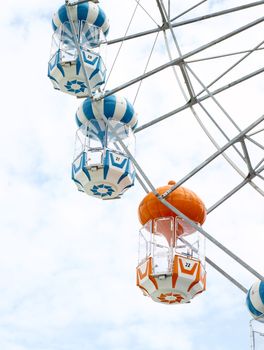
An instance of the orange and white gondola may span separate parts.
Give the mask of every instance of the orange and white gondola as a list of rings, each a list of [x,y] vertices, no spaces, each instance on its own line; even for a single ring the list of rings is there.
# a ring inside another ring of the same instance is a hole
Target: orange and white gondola
[[[139,216],[140,222],[145,226],[140,230],[139,249],[139,262],[137,268],[137,286],[142,290],[144,295],[151,297],[154,301],[166,304],[174,304],[187,303],[198,294],[203,292],[206,287],[206,276],[202,238],[193,228],[192,226],[185,222],[172,211],[162,204],[153,193],[149,193],[142,201],[139,206]],[[201,224],[205,221],[206,213],[205,206],[198,196],[191,191],[183,187],[179,187],[170,194],[166,200],[193,221],[197,223]],[[158,194],[163,194],[175,183],[171,181],[169,185],[157,189]]]

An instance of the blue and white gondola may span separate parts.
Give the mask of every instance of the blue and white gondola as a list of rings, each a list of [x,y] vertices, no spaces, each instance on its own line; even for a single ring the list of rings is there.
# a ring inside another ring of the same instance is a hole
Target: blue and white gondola
[[[255,319],[261,322],[264,322],[264,282],[262,281],[256,281],[252,286],[248,292],[246,300],[246,304],[250,313],[254,319]]]
[[[80,4],[73,6],[69,6],[67,10],[65,5],[61,6],[58,11],[54,14],[52,21],[52,26],[55,33],[54,42],[57,47],[49,62],[48,69],[48,75],[52,82],[55,89],[80,97],[87,95],[89,90],[87,86],[87,81],[80,62],[73,38],[73,35],[69,20],[68,14],[72,20],[76,30],[78,40],[80,44],[81,53],[88,79],[91,92],[97,91],[105,82],[106,70],[101,56],[93,49],[99,46],[101,35],[107,36],[109,29],[109,22],[103,10],[97,5],[91,2]]]
[[[78,109],[76,115],[76,120],[79,127],[86,132],[85,137],[89,139],[97,140],[100,148],[93,149],[88,147],[83,149],[81,153],[77,155],[72,165],[72,178],[79,190],[97,198],[106,199],[110,199],[118,197],[124,193],[128,188],[134,185],[135,174],[135,170],[131,160],[124,152],[117,148],[113,149],[112,147],[115,137],[108,128],[103,118],[103,116],[111,123],[119,137],[123,139],[127,138],[132,131],[136,128],[137,122],[137,116],[132,105],[123,97],[112,95],[104,98],[98,101],[92,101],[89,97],[84,101]],[[88,161],[92,158],[91,154],[101,152],[101,160],[95,164]]]

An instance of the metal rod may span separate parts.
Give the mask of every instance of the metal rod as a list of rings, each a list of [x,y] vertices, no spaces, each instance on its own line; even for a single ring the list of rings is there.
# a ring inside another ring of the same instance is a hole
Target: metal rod
[[[183,96],[185,98],[186,102],[188,102],[188,98],[187,94],[186,94],[183,86],[178,76],[176,69],[175,65],[171,66],[172,69],[176,80],[179,86]],[[165,43],[165,44],[169,59],[172,60],[171,50],[170,49],[167,36],[166,31],[163,32]]]
[[[183,21],[181,22],[171,24],[173,28],[178,27],[196,22],[212,18],[218,16],[224,15],[230,13],[246,9],[252,7],[262,5],[264,4],[264,0],[262,0],[256,2],[236,7],[221,11],[202,16],[196,18]],[[168,29],[168,27],[166,28],[156,28],[138,33],[133,34],[125,37],[118,38],[108,41],[108,45],[114,44],[124,40],[129,40],[147,35],[149,35],[155,33],[164,29]]]
[[[257,174],[260,174],[264,169],[264,165],[259,169],[257,170]]]
[[[172,111],[165,114],[164,115],[154,119],[150,122],[144,124],[136,129],[135,132],[136,133],[145,129],[148,127],[153,125],[167,118],[184,110],[195,104],[199,101],[203,101],[209,98],[211,96],[209,95],[205,95],[196,100],[192,101],[190,101],[186,104]],[[224,91],[228,89],[257,75],[264,72],[264,67],[263,67],[232,82],[226,85],[211,92],[212,95],[215,95]]]
[[[159,24],[158,24],[146,9],[140,4],[140,0],[135,0],[135,1],[142,9],[148,16],[157,26],[159,28],[160,28]]]
[[[184,105],[180,107],[157,118],[153,119],[153,120],[138,127],[136,129],[133,133],[137,133],[145,129],[170,117],[188,108],[196,103],[195,101],[189,101]]]
[[[225,132],[220,126],[214,119],[210,113],[208,111],[203,105],[201,102],[198,102],[199,105],[210,119],[215,126],[220,131],[227,141],[230,141],[230,139]],[[232,146],[242,159],[245,161],[245,159],[243,155],[241,153],[234,144],[233,146]]]
[[[205,2],[207,2],[207,0],[203,0],[201,1],[195,5],[186,10],[178,15],[171,19],[171,23],[172,22],[177,19],[181,17],[189,12],[199,6]]]
[[[211,213],[214,210],[221,204],[231,197],[233,195],[250,181],[251,181],[251,177],[244,179],[241,183],[234,188],[227,194],[222,198],[219,200],[207,210],[207,214]],[[253,175],[252,178],[254,177]],[[255,175],[256,177],[256,174]]]
[[[198,59],[188,60],[184,62],[189,63],[195,63],[203,61],[211,60],[215,59],[222,58],[230,56],[239,55],[245,53],[251,53],[257,51],[264,50],[264,48],[259,48],[255,49],[249,50],[244,50],[230,53],[219,55],[206,57]]]
[[[205,257],[206,262],[209,264],[215,269],[219,272],[226,278],[242,291],[247,294],[248,293],[248,289],[246,288],[232,277],[226,272],[217,265],[210,259],[207,257]]]
[[[264,191],[252,181],[248,183],[260,194],[264,197]],[[256,172],[256,173],[258,177],[258,172]]]
[[[152,55],[154,51],[154,49],[156,45],[159,34],[158,32],[156,36],[150,52],[147,62],[144,69],[144,73],[146,72],[149,65],[149,63],[151,59]],[[133,107],[135,103],[141,87],[142,85],[142,79],[139,83],[135,96],[133,102]]]
[[[162,18],[163,25],[164,27],[168,24],[167,22],[167,18],[166,20],[165,14],[162,7],[160,0],[156,0],[156,3],[158,7],[160,14]]]
[[[258,177],[264,181],[264,177],[262,175],[258,174],[257,175]]]
[[[248,136],[245,137],[254,144],[256,145],[263,150],[264,150],[264,146],[255,140]]]
[[[249,172],[250,175],[254,174],[254,169],[253,169],[249,154],[246,146],[245,141],[246,140],[242,139],[240,141],[245,157],[247,165]]]
[[[213,137],[208,130],[197,114],[198,113],[195,113],[195,117],[197,121],[200,125],[203,130],[208,137],[216,148],[218,151],[221,147],[220,146]],[[222,155],[231,166],[237,171],[239,175],[243,177],[243,180],[246,176],[246,174],[244,174],[238,166],[224,153],[222,153]],[[193,108],[192,106],[191,109]]]
[[[149,191],[147,187],[143,181],[141,179],[138,173],[136,171],[136,178],[146,193],[149,193]]]
[[[263,157],[255,167],[254,170],[255,170],[264,162],[264,158]]]
[[[263,131],[264,131],[264,128],[263,128],[259,130],[257,130],[257,131],[252,133],[248,135],[250,137],[259,133]]]
[[[168,14],[170,20],[171,17],[171,7],[170,0],[168,0],[168,7],[167,5],[168,9]]]

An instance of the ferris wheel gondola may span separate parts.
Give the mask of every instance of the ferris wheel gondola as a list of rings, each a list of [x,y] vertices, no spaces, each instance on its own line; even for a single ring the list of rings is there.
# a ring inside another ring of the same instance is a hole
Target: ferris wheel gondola
[[[119,145],[117,138],[125,144],[132,154],[134,154],[135,143],[133,131],[136,127],[137,123],[137,115],[133,107],[125,98],[115,95],[111,95],[97,101],[87,98],[80,106],[76,114],[76,122],[79,127],[76,137],[76,152],[72,166],[72,178],[76,184],[78,189],[96,198],[105,199],[111,199],[119,197],[129,188],[134,185],[135,175],[134,165],[129,157]]]
[[[95,92],[100,89],[105,82],[106,69],[100,51],[101,43],[105,38],[109,31],[109,22],[103,10],[96,4],[91,1],[86,3],[82,3],[69,7],[62,5],[54,15],[52,21],[52,26],[54,31],[52,44],[51,57],[48,67],[48,75],[55,89],[79,97],[87,96],[87,94]],[[80,47],[80,58],[76,45],[76,40]]]
[[[197,295],[205,291],[206,285],[205,256],[203,238],[194,228],[159,201],[153,193],[149,193],[141,202],[138,209],[139,219],[143,227],[140,231],[139,238],[139,262],[137,268],[137,286],[142,290],[144,294],[150,297],[156,302],[168,304],[174,304],[187,303]],[[195,193],[183,187],[179,187],[169,195],[167,199],[170,204],[178,208],[187,216],[196,223],[203,224],[206,217],[206,212],[205,205]],[[163,194],[176,183],[171,180],[168,185],[157,189],[157,193]]]

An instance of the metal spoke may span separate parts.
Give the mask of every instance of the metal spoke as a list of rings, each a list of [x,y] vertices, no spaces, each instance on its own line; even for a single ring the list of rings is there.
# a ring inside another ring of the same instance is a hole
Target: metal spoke
[[[220,126],[214,119],[210,113],[208,111],[203,105],[201,102],[198,102],[199,105],[210,119],[212,122],[217,128],[226,139],[228,141],[230,141],[230,139],[225,132]],[[245,159],[244,157],[234,144],[232,146],[241,158],[245,161]]]
[[[262,158],[262,160],[255,166],[254,170],[258,170],[256,169],[264,162],[264,158]]]
[[[208,214],[212,212],[214,210],[221,204],[223,203],[233,195],[239,190],[251,181],[252,178],[258,174],[254,174],[254,176],[250,177],[248,177],[245,179],[238,185],[232,189],[229,193],[224,196],[208,209],[207,212]]]
[[[242,146],[242,147],[245,157],[249,172],[250,175],[254,174],[254,170],[252,166],[249,154],[246,146],[245,141],[244,139],[241,139],[240,142]]]
[[[259,51],[264,49],[263,47],[260,47],[255,49],[249,50],[238,51],[236,52],[230,53],[213,56],[206,57],[198,59],[188,60],[184,61],[189,64],[190,63],[196,63],[198,62],[211,60],[221,58],[238,55],[245,53],[251,53]]]
[[[264,150],[264,146],[255,140],[248,136],[246,136],[246,138],[261,149]]]
[[[156,45],[159,34],[158,32],[156,36],[150,52],[147,62],[144,69],[144,73],[143,74],[146,72],[151,58],[155,47]],[[135,104],[137,97],[139,93],[140,89],[142,85],[142,79],[139,83],[139,85],[134,98],[133,105]]]
[[[247,288],[245,288],[242,284],[237,281],[232,277],[225,271],[222,269],[217,265],[210,259],[207,257],[205,257],[206,262],[207,262],[215,269],[219,272],[226,278],[242,291],[247,294],[248,292]]]
[[[134,0],[142,9],[148,16],[157,26],[159,29],[160,27],[160,26],[154,19],[146,9],[140,4],[140,0]]]
[[[261,129],[249,134],[248,136],[250,137],[264,131],[264,128]]]
[[[195,5],[189,8],[183,12],[176,16],[170,20],[172,22],[179,18],[188,13],[199,6],[205,2],[207,2],[207,0],[203,0],[201,1]]]
[[[264,177],[262,175],[258,174],[257,175],[258,177],[264,181]]]

